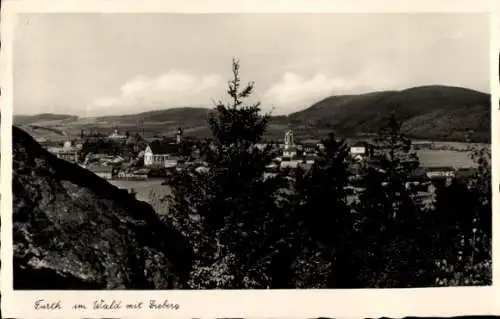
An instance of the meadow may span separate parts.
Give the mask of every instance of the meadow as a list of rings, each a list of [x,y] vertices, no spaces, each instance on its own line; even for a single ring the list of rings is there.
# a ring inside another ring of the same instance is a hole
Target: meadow
[[[474,167],[475,165],[473,161],[470,157],[470,152],[447,150],[418,150],[417,153],[422,167],[445,167],[464,168]]]

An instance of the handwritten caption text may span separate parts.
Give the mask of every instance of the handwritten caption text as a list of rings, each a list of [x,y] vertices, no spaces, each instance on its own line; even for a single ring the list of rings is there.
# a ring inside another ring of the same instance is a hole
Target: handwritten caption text
[[[169,300],[158,300],[152,299],[145,301],[138,301],[131,303],[115,299],[111,300],[107,300],[99,298],[89,304],[79,303],[64,305],[61,300],[54,301],[52,300],[39,299],[34,302],[33,306],[35,310],[57,311],[65,309],[80,310],[120,310],[124,309],[129,310],[180,310],[180,305],[174,302],[170,302]]]

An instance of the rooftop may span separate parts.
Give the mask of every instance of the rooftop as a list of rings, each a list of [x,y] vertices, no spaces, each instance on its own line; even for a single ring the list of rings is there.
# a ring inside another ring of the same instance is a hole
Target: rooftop
[[[148,145],[153,153],[154,154],[174,154],[178,153],[179,149],[179,145],[175,143],[168,141],[155,140]]]

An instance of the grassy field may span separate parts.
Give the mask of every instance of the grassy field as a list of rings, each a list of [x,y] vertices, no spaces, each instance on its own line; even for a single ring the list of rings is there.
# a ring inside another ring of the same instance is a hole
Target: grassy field
[[[473,167],[474,165],[472,160],[469,156],[469,152],[462,152],[447,150],[418,150],[417,153],[420,160],[421,166],[426,167],[437,167],[450,166],[456,168],[464,168]]]

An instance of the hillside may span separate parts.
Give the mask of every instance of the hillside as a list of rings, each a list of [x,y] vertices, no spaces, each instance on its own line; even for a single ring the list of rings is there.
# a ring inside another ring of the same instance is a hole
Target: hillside
[[[372,133],[378,130],[390,112],[394,112],[403,123],[403,131],[416,138],[439,140],[452,140],[463,141],[470,131],[475,131],[471,135],[476,141],[490,141],[490,124],[491,118],[490,95],[467,89],[455,87],[435,86],[425,86],[399,91],[376,92],[368,94],[344,96],[335,96],[327,98],[302,111],[289,115],[286,120],[294,126],[301,127],[308,126],[315,129],[332,129],[343,135],[354,135],[358,133]]]
[[[345,95],[328,97],[301,111],[285,116],[272,117],[266,138],[282,138],[284,130],[289,127],[293,128],[299,138],[320,138],[333,131],[348,137],[354,137],[361,133],[376,133],[387,116],[393,111],[403,123],[403,130],[413,138],[452,141],[465,141],[468,134],[476,142],[490,142],[490,124],[491,120],[490,95],[464,88],[441,86],[422,86],[399,91],[387,91],[356,95]],[[89,118],[80,118],[72,121],[64,120],[46,125],[71,135],[79,134],[81,129],[103,132],[109,132],[114,127],[132,132],[143,132],[148,136],[172,135],[180,127],[184,127],[186,135],[196,137],[208,137],[210,132],[205,121],[211,109],[201,108],[174,108],[130,115]],[[21,123],[15,118],[14,123],[43,126],[35,121],[29,122],[25,117]]]
[[[78,118],[77,116],[61,114],[43,113],[42,114],[30,115],[15,115],[13,121],[17,125],[21,125],[36,124],[40,125],[45,122],[53,122],[57,123],[62,122],[72,122],[77,120]]]
[[[13,221],[14,289],[167,289],[184,288],[191,265],[191,252],[183,236],[161,222],[149,204],[137,200],[131,195],[77,165],[59,159],[46,151],[25,132],[13,126]]]
[[[183,107],[181,108],[175,108],[164,110],[160,110],[152,111],[129,115],[99,117],[95,118],[97,122],[121,123],[121,125],[128,124],[137,124],[141,122],[148,123],[164,123],[173,122],[173,123],[185,121],[189,119],[190,123],[201,125],[204,125],[206,118],[210,112],[210,108],[201,108]]]

